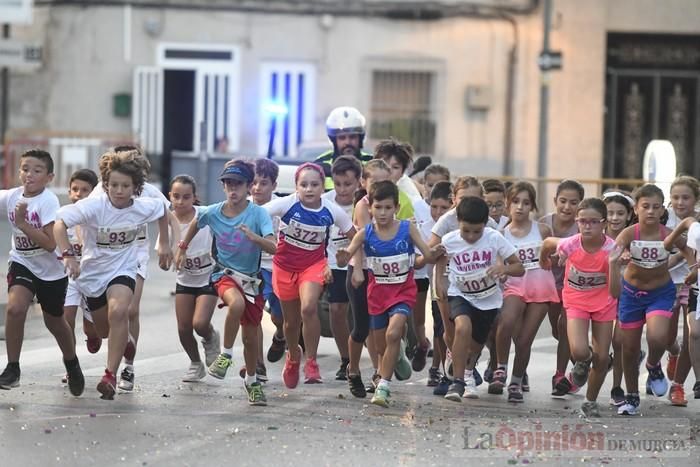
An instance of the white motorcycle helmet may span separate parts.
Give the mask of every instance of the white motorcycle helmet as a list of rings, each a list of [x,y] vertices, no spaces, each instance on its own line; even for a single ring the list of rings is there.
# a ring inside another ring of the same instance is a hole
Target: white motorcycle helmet
[[[337,152],[336,141],[336,137],[340,134],[358,134],[360,138],[359,147],[362,148],[366,130],[366,119],[356,108],[343,106],[333,109],[330,113],[326,121],[327,134]]]

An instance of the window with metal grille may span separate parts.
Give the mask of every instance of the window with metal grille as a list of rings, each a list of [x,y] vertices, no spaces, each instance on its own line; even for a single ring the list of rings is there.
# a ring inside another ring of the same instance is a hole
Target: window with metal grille
[[[433,110],[434,92],[434,73],[422,71],[396,71],[374,70],[372,77],[372,93],[370,127],[370,137],[376,139],[381,139],[392,137],[411,143],[417,153],[430,154],[434,153],[435,147],[436,124]]]

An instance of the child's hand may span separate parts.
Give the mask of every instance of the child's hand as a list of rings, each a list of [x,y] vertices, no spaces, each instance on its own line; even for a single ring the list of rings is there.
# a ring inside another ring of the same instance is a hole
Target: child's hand
[[[15,218],[14,222],[16,226],[25,225],[26,223],[27,210],[28,206],[26,202],[18,202],[15,207],[14,214],[15,214]]]
[[[486,274],[490,276],[491,278],[499,280],[506,278],[507,274],[506,266],[502,264],[496,264],[487,269]]]
[[[617,245],[616,245],[614,249],[610,252],[609,256],[609,260],[610,264],[614,264],[614,265],[618,266],[621,260],[624,250],[621,246]]]
[[[245,234],[248,239],[252,241],[256,241],[258,239],[258,235],[251,231],[249,227],[243,224],[242,224],[237,228]]]
[[[356,267],[358,268],[353,269],[353,273],[351,277],[351,283],[354,288],[358,288],[363,284],[364,280],[364,275],[363,271],[361,267]]]
[[[71,279],[76,279],[80,274],[80,265],[75,256],[68,256],[63,258],[64,264],[64,268],[67,273]]]
[[[161,269],[166,271],[169,270],[172,265],[173,261],[172,251],[168,245],[159,245],[158,251],[159,259],[159,266]]]
[[[446,254],[446,250],[443,244],[438,244],[433,247],[430,250],[432,258],[435,260]]]
[[[447,300],[447,295],[448,285],[446,282],[445,278],[436,277],[435,294],[439,300]]]
[[[336,253],[336,261],[339,267],[345,267],[349,262],[351,257],[347,248],[339,248],[337,252]]]
[[[552,263],[551,256],[544,255],[540,255],[539,262],[540,268],[544,270],[551,270],[552,266]]]
[[[324,269],[323,275],[324,277],[324,282],[325,284],[329,284],[333,282],[333,277],[332,272],[329,266],[327,264]]]
[[[558,257],[558,263],[557,263],[559,267],[564,267],[568,258],[568,256],[564,253],[560,251],[561,252],[558,252],[556,256]]]
[[[180,248],[177,248],[177,250],[174,256],[174,268],[176,271],[180,271],[182,269],[182,265],[185,259],[185,251]]]
[[[697,266],[692,268],[690,272],[686,277],[684,281],[685,285],[691,285],[697,283],[698,279],[698,270]]]

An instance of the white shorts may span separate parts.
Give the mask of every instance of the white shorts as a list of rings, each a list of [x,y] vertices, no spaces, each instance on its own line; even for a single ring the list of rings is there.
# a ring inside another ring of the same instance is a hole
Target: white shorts
[[[137,267],[137,275],[141,277],[144,280],[146,280],[148,275],[148,266],[150,258],[149,253],[148,255],[148,250],[142,250],[138,252]]]
[[[84,308],[84,302],[82,294],[78,289],[75,283],[70,279],[66,291],[66,297],[64,302],[64,306],[67,307],[75,306]]]

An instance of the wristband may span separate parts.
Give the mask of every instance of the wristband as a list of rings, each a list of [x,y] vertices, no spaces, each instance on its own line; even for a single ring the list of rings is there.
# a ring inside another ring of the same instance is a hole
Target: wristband
[[[62,251],[64,252],[61,253],[62,258],[71,257],[75,257],[76,255],[74,248],[72,246]]]
[[[178,248],[184,251],[185,250],[187,250],[188,246],[188,244],[181,240],[178,244]]]

